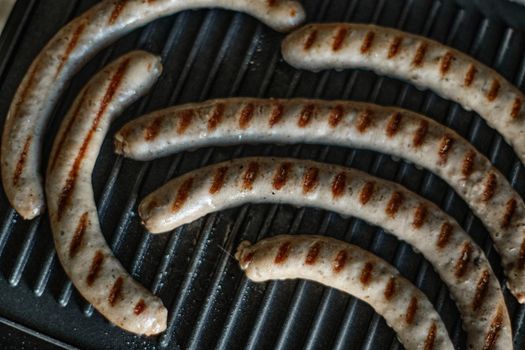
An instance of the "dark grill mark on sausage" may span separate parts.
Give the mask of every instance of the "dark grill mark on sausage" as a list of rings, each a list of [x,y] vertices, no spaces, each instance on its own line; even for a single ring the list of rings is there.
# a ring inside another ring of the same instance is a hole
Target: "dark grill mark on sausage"
[[[57,68],[55,75],[55,80],[58,75],[59,75],[63,68],[71,53],[77,45],[81,35],[83,32],[85,28],[85,23],[81,23],[76,29],[73,34],[63,55],[61,56],[59,65]]]
[[[372,196],[374,192],[375,188],[375,183],[373,182],[366,182],[363,187],[360,193],[359,197],[360,202],[362,205],[366,205],[368,203]]]
[[[309,249],[307,255],[305,259],[305,264],[308,265],[313,265],[316,263],[321,247],[321,243],[319,242],[315,242]]]
[[[420,147],[423,143],[428,131],[428,121],[424,120],[421,120],[413,138],[413,146],[416,148]]]
[[[95,281],[98,277],[98,275],[100,271],[104,260],[104,256],[102,252],[99,249],[95,254],[95,255],[91,263],[91,264],[88,275],[87,274],[86,282],[88,286],[92,286]]]
[[[471,150],[467,152],[463,161],[462,168],[462,174],[467,178],[472,174],[474,165],[474,162],[476,155],[475,151]]]
[[[288,179],[288,176],[293,165],[289,162],[285,162],[280,165],[275,174],[273,180],[273,188],[277,190],[280,190],[286,183]]]
[[[149,125],[145,128],[144,133],[144,139],[149,142],[153,141],[158,135],[160,131],[162,124],[164,116],[160,115],[156,117],[155,117]]]
[[[425,222],[427,215],[427,209],[425,205],[424,204],[420,204],[416,209],[414,215],[414,219],[412,223],[412,226],[417,229],[421,228]]]
[[[268,6],[271,7],[275,6],[276,5],[276,1],[278,0],[268,0]]]
[[[343,117],[344,113],[344,109],[342,105],[337,105],[331,110],[329,120],[329,125],[333,128],[334,128],[339,124]]]
[[[189,194],[193,185],[193,178],[187,178],[182,184],[179,188],[177,193],[176,198],[172,205],[171,210],[173,212],[177,212],[183,207],[187,200],[188,200]]]
[[[283,105],[278,103],[279,104],[275,104],[270,117],[269,122],[270,127],[274,127],[273,126],[281,121],[284,111],[284,107]]]
[[[305,106],[301,112],[298,121],[298,126],[302,128],[306,127],[309,124],[314,113],[315,106],[310,104],[306,106]]]
[[[222,103],[218,103],[215,107],[212,115],[208,121],[208,130],[210,131],[215,130],[220,123],[221,123],[225,109],[225,105]]]
[[[455,277],[460,278],[464,276],[467,270],[469,261],[470,260],[470,256],[472,252],[472,247],[470,243],[466,242],[463,246],[461,250],[460,255],[456,263],[455,268]]]
[[[388,282],[384,290],[384,296],[386,300],[391,300],[391,299],[394,295],[396,291],[396,282],[394,277],[391,277]]]
[[[318,34],[317,30],[314,30],[310,32],[304,44],[304,50],[309,50],[313,45],[317,39],[317,34]]]
[[[27,157],[32,140],[32,136],[31,135],[26,138],[22,152],[16,165],[15,170],[13,177],[13,185],[16,186],[18,185],[25,166],[27,159]]]
[[[388,52],[388,59],[392,59],[393,58],[398,54],[403,38],[399,36],[395,37],[394,38],[390,44]]]
[[[391,138],[395,136],[399,130],[401,125],[402,117],[401,113],[398,112],[394,112],[390,117],[386,128],[386,132],[387,136]]]
[[[342,250],[340,251],[339,251],[333,263],[333,269],[335,273],[338,273],[342,271],[346,264],[348,259],[348,254],[346,250]]]
[[[497,98],[500,88],[500,82],[496,79],[495,78],[492,82],[491,86],[487,94],[487,99],[492,102],[493,101]]]
[[[58,220],[60,220],[71,198],[82,163],[85,157],[90,143],[98,127],[107,108],[117,91],[127,70],[130,60],[129,58],[122,62],[115,73],[111,78],[110,83],[101,102],[100,106],[92,125],[81,146],[78,152],[65,184],[61,192],[58,203]]]
[[[449,223],[443,223],[441,227],[439,236],[437,242],[437,244],[438,248],[442,249],[448,245],[451,236],[453,231],[453,226]]]
[[[348,29],[344,27],[340,27],[342,28],[339,28],[334,38],[332,48],[334,52],[339,50],[342,48],[344,40],[348,34]]]
[[[123,278],[119,276],[113,285],[112,288],[108,297],[108,301],[110,305],[112,307],[116,305],[116,304],[119,300],[121,296],[122,287],[123,283]]]
[[[412,298],[409,304],[406,312],[405,319],[406,323],[410,325],[411,324],[413,323],[418,307],[418,300],[416,297],[412,297]]]
[[[503,313],[500,306],[496,315],[493,320],[487,333],[485,337],[484,342],[483,350],[489,350],[494,349],[500,331],[503,325]]]
[[[344,192],[346,185],[346,173],[342,172],[334,176],[334,180],[332,184],[332,192],[333,198],[337,198],[341,196]]]
[[[362,272],[361,270],[360,282],[365,286],[366,286],[370,283],[374,266],[372,262],[367,262],[363,268]]]
[[[479,309],[483,303],[483,301],[486,296],[488,289],[489,283],[489,279],[490,275],[488,270],[484,270],[480,278],[477,283],[475,294],[473,302],[473,308],[475,311]]]
[[[394,218],[396,214],[399,210],[404,200],[404,197],[402,193],[398,191],[397,191],[392,194],[392,195],[385,209],[385,211],[389,217]]]
[[[243,188],[246,190],[252,190],[253,188],[253,184],[256,179],[258,175],[259,168],[259,164],[255,162],[250,162],[246,171],[243,177]]]
[[[428,44],[426,42],[422,42],[419,46],[417,50],[412,63],[414,67],[419,67],[423,65],[423,62],[428,48]]]
[[[241,112],[240,118],[239,121],[239,127],[242,129],[246,129],[249,125],[250,122],[253,117],[255,108],[253,104],[251,103],[250,103],[245,106]]]
[[[466,87],[470,87],[474,80],[477,72],[477,70],[473,64],[470,64],[464,80],[464,84]]]
[[[496,176],[494,173],[490,173],[487,178],[484,185],[484,189],[482,195],[482,200],[485,202],[489,201],[493,196],[494,195],[497,184]]]
[[[115,22],[122,12],[128,1],[129,0],[121,0],[116,3],[114,8],[112,12],[108,21],[108,24],[112,24],[115,23]]]
[[[362,54],[365,54],[369,52],[374,40],[375,36],[375,32],[371,31],[370,31],[368,32],[367,32],[363,40],[360,50]]]
[[[303,193],[306,194],[314,190],[317,186],[319,182],[319,169],[315,167],[310,167],[306,172],[303,179]]]
[[[89,87],[86,87],[83,92],[73,113],[73,114],[60,137],[60,138],[57,144],[56,151],[52,156],[53,157],[50,163],[50,171],[53,171],[56,165],[58,158],[58,156],[64,145],[65,141],[70,133],[72,128],[75,123],[85,99],[85,97],[89,90]]]
[[[226,175],[228,170],[228,167],[219,167],[215,173],[212,185],[209,190],[209,193],[213,195],[214,194],[218,193],[222,188],[225,182]]]
[[[519,115],[522,105],[522,100],[518,97],[516,97],[513,104],[511,112],[511,118],[513,119],[517,119]]]
[[[370,125],[372,121],[371,119],[372,113],[372,112],[368,110],[365,110],[359,114],[357,121],[357,129],[360,133],[364,133]]]
[[[179,125],[178,123],[177,129],[177,133],[180,135],[184,134],[187,129],[191,124],[193,117],[194,113],[193,110],[185,110],[180,113]]]
[[[511,223],[512,218],[515,212],[517,205],[517,201],[513,198],[507,202],[505,207],[505,211],[501,224],[501,228],[506,229],[508,229]]]
[[[441,75],[444,77],[448,72],[450,68],[452,61],[454,57],[452,53],[449,51],[441,58],[440,69]]]
[[[139,315],[145,310],[146,306],[145,301],[142,299],[141,298],[135,306],[133,312],[134,310],[134,314],[138,316]]]
[[[424,345],[424,350],[433,350],[437,331],[437,327],[435,323],[436,322],[433,322],[428,331],[428,332]]]
[[[521,271],[525,266],[525,238],[522,242],[519,253],[518,263],[518,267]]]
[[[75,257],[79,249],[82,244],[83,237],[87,228],[89,224],[88,214],[86,211],[81,217],[72,238],[70,243],[69,252],[69,257],[71,258]]]
[[[452,147],[454,142],[454,139],[450,136],[446,134],[442,137],[441,142],[438,153],[440,160],[440,164],[442,165],[446,164],[448,157],[448,153]]]
[[[287,259],[290,251],[291,246],[291,242],[287,241],[283,243],[282,243],[278,249],[277,255],[275,256],[274,263],[276,264],[280,264],[284,263]]]

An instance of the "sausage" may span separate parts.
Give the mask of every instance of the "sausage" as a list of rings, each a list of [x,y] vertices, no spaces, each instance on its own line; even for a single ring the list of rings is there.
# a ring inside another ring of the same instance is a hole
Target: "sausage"
[[[93,168],[105,136],[112,120],[128,106],[148,91],[160,75],[162,70],[159,58],[143,51],[135,51],[121,57],[94,76],[82,90],[61,125],[53,146],[46,176],[46,192],[52,230],[57,254],[65,271],[79,292],[89,302],[106,318],[118,326],[133,333],[149,335],[161,332],[166,328],[167,311],[160,299],[152,294],[131,277],[112,253],[105,240],[101,230],[91,182]]]
[[[405,80],[420,88],[428,88],[440,95],[458,103],[468,110],[474,110],[492,127],[497,130],[514,149],[521,161],[525,164],[525,141],[523,137],[525,130],[525,97],[522,92],[495,71],[465,54],[430,39],[393,29],[372,25],[336,23],[332,24],[316,24],[305,26],[289,35],[282,43],[282,52],[285,60],[294,67],[316,71],[333,68],[337,69],[354,68],[368,69],[375,72]]]
[[[116,152],[135,159],[147,160],[190,149],[207,146],[235,144],[241,142],[304,143],[316,143],[369,149],[399,157],[425,168],[440,176],[461,196],[488,229],[497,250],[500,254],[510,289],[520,303],[525,302],[525,232],[521,229],[525,224],[525,205],[520,195],[516,193],[505,177],[479,152],[466,140],[452,130],[428,118],[407,110],[364,103],[341,101],[328,101],[297,99],[289,100],[267,100],[247,98],[213,100],[196,104],[189,104],[158,111],[132,121],[123,127],[115,136]]]
[[[395,267],[378,257],[354,245],[327,237],[304,235],[280,235],[259,241],[254,245],[245,241],[240,244],[235,257],[250,280],[257,282],[262,282],[270,280],[301,279],[311,280],[340,290],[358,298],[372,306],[377,313],[384,317],[387,323],[395,330],[400,341],[406,349],[454,349],[444,324],[432,304],[424,294],[408,280],[402,277]]]
[[[23,218],[31,219],[41,214],[45,206],[43,188],[39,168],[41,161],[41,149],[43,137],[50,115],[57,100],[72,75],[100,50],[132,30],[158,18],[189,9],[208,7],[217,7],[245,12],[258,18],[276,30],[288,30],[302,22],[306,16],[299,2],[286,0],[257,0],[251,1],[231,0],[106,0],[96,5],[63,27],[49,42],[33,62],[21,83],[12,101],[3,131],[1,154],[1,165],[3,186],[10,203]]]
[[[171,181],[146,197],[139,205],[139,214],[146,228],[153,233],[165,232],[192,221],[209,213],[247,203],[283,203],[301,206],[311,206],[357,217],[379,226],[411,245],[425,256],[448,286],[462,316],[463,325],[468,335],[468,343],[472,349],[483,349],[484,339],[494,338],[494,349],[512,349],[511,326],[502,291],[487,259],[479,247],[462,229],[455,221],[435,205],[402,187],[394,183],[370,176],[362,172],[344,167],[303,160],[283,158],[260,157],[238,159],[213,165],[193,171]]]

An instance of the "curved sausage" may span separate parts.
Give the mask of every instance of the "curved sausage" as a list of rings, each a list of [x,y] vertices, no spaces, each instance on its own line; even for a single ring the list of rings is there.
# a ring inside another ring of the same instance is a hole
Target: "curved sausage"
[[[486,339],[493,339],[495,349],[512,349],[511,325],[500,286],[483,252],[455,221],[435,205],[398,185],[349,168],[303,160],[269,158],[244,158],[213,165],[193,171],[173,180],[146,197],[139,206],[139,214],[148,230],[153,233],[165,232],[192,221],[209,213],[247,203],[284,203],[301,206],[311,206],[333,211],[343,215],[352,215],[384,228],[422,253],[434,267],[448,287],[461,313],[464,327],[468,335],[468,343],[472,349],[482,349]]]
[[[311,280],[340,290],[358,298],[372,306],[377,313],[384,317],[388,325],[395,330],[400,341],[406,349],[454,349],[444,324],[432,304],[424,294],[408,280],[402,277],[395,267],[378,257],[354,245],[327,237],[303,235],[296,236],[282,235],[261,240],[254,245],[245,241],[241,243],[235,256],[249,279],[256,282],[262,282],[270,280],[301,279]]]
[[[158,111],[132,121],[123,127],[115,136],[116,151],[132,159],[147,160],[185,150],[206,146],[235,144],[240,142],[315,143],[370,149],[396,156],[428,169],[442,178],[461,196],[488,229],[497,250],[500,254],[510,290],[521,303],[525,302],[525,232],[522,228],[525,224],[525,204],[506,179],[492,164],[467,141],[452,130],[430,119],[409,111],[393,107],[383,107],[366,103],[296,99],[292,100],[266,100],[247,98],[236,98],[207,101],[203,103],[189,104]]]
[[[304,20],[305,14],[299,2],[287,0],[123,0],[105,0],[93,7],[61,29],[50,41],[35,59],[27,72],[14,97],[4,127],[1,152],[2,176],[3,185],[10,203],[24,219],[31,219],[41,214],[44,209],[44,197],[39,168],[40,164],[42,139],[52,110],[68,80],[87,61],[103,48],[132,30],[158,18],[189,9],[208,7],[218,7],[249,13],[275,29],[284,31],[292,28]]]
[[[133,333],[150,335],[162,332],[166,327],[167,311],[160,299],[153,295],[130,276],[113,254],[107,244],[101,231],[91,180],[93,168],[103,141],[112,120],[134,101],[147,92],[160,75],[162,70],[159,58],[143,51],[136,51],[121,57],[109,65],[91,79],[78,96],[61,125],[53,146],[46,178],[46,192],[50,218],[56,250],[64,270],[82,296],[110,321],[122,328]]]
[[[362,68],[408,81],[420,88],[428,88],[440,95],[461,104],[466,110],[474,110],[492,127],[497,130],[514,149],[521,161],[525,163],[525,97],[523,93],[495,71],[465,54],[430,39],[393,29],[371,25],[335,23],[333,24],[315,24],[306,26],[290,34],[282,43],[282,52],[286,61],[294,67],[316,71],[326,69]]]

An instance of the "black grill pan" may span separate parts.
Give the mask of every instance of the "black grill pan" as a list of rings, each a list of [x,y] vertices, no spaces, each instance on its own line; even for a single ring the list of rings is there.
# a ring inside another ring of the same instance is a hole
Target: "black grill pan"
[[[151,236],[142,227],[135,211],[139,200],[170,178],[205,165],[241,156],[260,155],[291,156],[351,166],[400,183],[436,203],[454,217],[486,252],[498,277],[503,281],[499,260],[485,229],[460,198],[439,177],[376,152],[321,146],[246,145],[233,147],[202,149],[142,164],[115,156],[109,136],[98,159],[93,180],[103,230],[115,253],[134,277],[161,297],[169,309],[168,331],[159,337],[143,338],[128,334],[109,324],[78,295],[65,275],[55,255],[47,216],[25,223],[10,207],[0,190],[0,348],[155,349],[159,348],[288,349],[402,349],[390,327],[366,304],[337,291],[310,282],[290,281],[255,284],[246,280],[231,255],[241,239],[255,240],[279,233],[324,234],[355,243],[388,260],[426,293],[442,316],[457,348],[465,348],[458,312],[445,287],[426,260],[408,246],[378,228],[352,218],[344,218],[326,211],[282,205],[249,205],[206,216],[167,235]],[[161,55],[166,71],[152,92],[127,110],[113,125],[111,135],[124,123],[144,113],[175,104],[228,96],[297,97],[364,100],[386,105],[396,105],[424,113],[459,132],[490,158],[523,197],[525,193],[525,172],[510,147],[474,113],[470,113],[432,93],[419,91],[406,83],[361,71],[311,73],[294,70],[282,60],[279,49],[283,37],[246,15],[220,10],[188,11],[156,21],[128,35],[98,55],[73,79],[57,106],[46,138],[45,155],[49,152],[58,125],[78,92],[91,76],[111,60],[137,47]],[[525,9],[503,0],[303,0],[310,22],[352,21],[385,25],[428,36],[462,50],[493,67],[523,90],[525,73]],[[33,58],[60,27],[97,2],[93,0],[18,0],[0,40],[0,119],[4,119],[15,91]],[[525,310],[505,291],[514,331],[516,349],[525,349]]]

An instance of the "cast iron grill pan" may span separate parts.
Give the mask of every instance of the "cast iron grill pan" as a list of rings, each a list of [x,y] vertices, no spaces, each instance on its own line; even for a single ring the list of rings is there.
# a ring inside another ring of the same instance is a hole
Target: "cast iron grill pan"
[[[162,298],[169,310],[168,330],[159,337],[141,338],[124,332],[105,321],[72,287],[56,258],[47,215],[29,222],[19,219],[0,190],[0,333],[34,335],[27,342],[23,336],[0,336],[1,346],[16,348],[22,340],[28,346],[98,349],[109,348],[216,348],[401,349],[393,332],[369,306],[340,292],[310,282],[290,281],[255,284],[246,280],[231,255],[242,239],[254,241],[278,233],[303,233],[328,235],[360,245],[390,262],[426,293],[441,315],[457,348],[465,348],[465,339],[458,312],[441,280],[422,256],[380,229],[353,218],[344,218],[326,211],[282,205],[249,205],[212,214],[165,235],[151,236],[141,226],[135,210],[141,198],[173,177],[206,165],[242,156],[289,156],[351,166],[400,183],[429,199],[453,216],[486,252],[498,277],[503,280],[499,260],[480,221],[472,215],[463,201],[439,178],[411,165],[374,152],[323,146],[250,145],[203,149],[145,163],[136,162],[115,156],[109,136],[99,156],[93,180],[103,231],[114,252],[135,278]],[[45,151],[47,155],[62,117],[87,79],[111,60],[137,47],[161,55],[166,71],[151,93],[128,109],[113,125],[110,136],[128,120],[150,111],[176,104],[229,96],[298,97],[357,100],[400,106],[426,114],[458,131],[493,161],[523,197],[525,193],[525,172],[510,147],[474,113],[470,113],[432,93],[419,91],[407,84],[360,70],[315,73],[297,71],[283,62],[280,53],[281,36],[246,15],[220,10],[187,11],[155,22],[124,37],[92,60],[72,81],[57,106],[46,139]],[[473,5],[463,8],[452,0],[303,0],[310,22],[352,21],[385,25],[428,36],[470,54],[494,68],[523,90],[525,75],[525,32],[509,27],[505,18],[496,13],[487,17]],[[59,28],[94,4],[96,0],[19,0],[0,39],[0,119],[5,117],[14,92],[33,58]],[[514,332],[516,349],[525,348],[524,309],[505,291]],[[525,9],[500,3],[497,7],[513,13],[511,22],[518,27],[525,18]],[[491,1],[476,1],[488,7]]]

